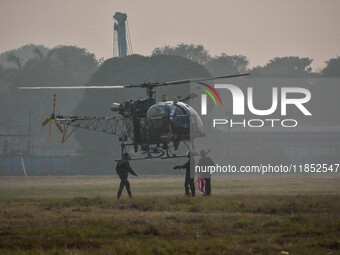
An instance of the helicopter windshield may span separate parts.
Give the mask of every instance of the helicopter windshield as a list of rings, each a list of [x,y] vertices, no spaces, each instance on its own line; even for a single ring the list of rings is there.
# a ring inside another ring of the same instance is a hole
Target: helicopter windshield
[[[155,135],[159,136],[172,133],[177,135],[178,139],[185,139],[193,135],[202,134],[202,122],[198,114],[193,108],[186,104],[181,102],[175,103],[171,101],[166,102],[160,102],[154,105],[148,110],[147,117],[150,126],[153,130]]]

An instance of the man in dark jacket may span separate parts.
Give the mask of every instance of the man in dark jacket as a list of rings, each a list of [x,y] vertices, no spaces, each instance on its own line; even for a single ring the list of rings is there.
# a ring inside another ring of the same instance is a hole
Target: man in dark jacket
[[[196,196],[195,195],[195,186],[194,182],[195,172],[194,173],[195,165],[195,161],[193,156],[193,152],[189,151],[188,150],[187,155],[189,158],[189,159],[184,165],[176,166],[175,165],[174,169],[186,169],[185,182],[184,186],[185,188],[185,192],[186,196],[190,196],[189,189],[190,187],[192,197]]]
[[[132,175],[137,176],[137,175],[132,169],[130,166],[129,161],[128,161],[130,158],[128,153],[124,153],[123,159],[118,161],[116,168],[116,171],[118,175],[121,180],[117,195],[118,200],[119,199],[122,193],[122,191],[124,187],[125,186],[129,196],[131,198],[132,196],[128,179],[128,173],[129,171]]]
[[[201,157],[198,162],[198,164],[202,170],[202,167],[208,168],[208,166],[215,166],[215,164],[211,158],[207,156],[206,157],[206,153],[203,149],[200,153]],[[210,172],[203,172],[203,176],[206,183],[205,184],[205,192],[204,196],[210,196],[211,192],[211,176]]]

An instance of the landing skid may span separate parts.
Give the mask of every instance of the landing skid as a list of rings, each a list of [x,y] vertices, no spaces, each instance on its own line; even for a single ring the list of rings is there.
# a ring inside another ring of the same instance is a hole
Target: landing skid
[[[187,155],[182,153],[183,154],[177,155],[174,151],[174,145],[170,147],[163,148],[157,147],[151,147],[142,153],[146,155],[145,156],[137,157],[131,157],[130,160],[134,160],[155,159],[171,159],[187,157]],[[126,147],[134,147],[137,145],[133,144],[128,144],[122,143],[121,146],[121,158],[123,158],[124,153],[128,152]],[[190,147],[187,142],[184,142],[185,145],[188,151],[189,150],[194,151],[193,149],[194,147],[192,143]]]

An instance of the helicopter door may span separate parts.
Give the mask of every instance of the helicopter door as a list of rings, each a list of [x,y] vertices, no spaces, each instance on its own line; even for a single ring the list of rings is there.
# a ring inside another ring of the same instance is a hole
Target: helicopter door
[[[133,137],[134,143],[140,143],[141,138],[140,125],[140,121],[138,117],[134,117],[133,122],[133,131],[134,135]]]
[[[139,123],[140,131],[140,139],[141,143],[145,143],[149,140],[147,136],[148,136],[148,131],[147,133],[148,125],[147,118],[143,118],[145,117],[141,118],[140,119]]]
[[[147,136],[147,119],[143,117],[135,117],[133,122],[134,132],[134,143],[140,144],[142,143],[146,143],[148,139]]]
[[[167,103],[161,102],[163,103],[158,103],[154,105],[148,110],[147,117],[151,132],[151,139],[156,142],[160,141],[161,136],[168,135],[170,131],[169,112],[170,110]]]

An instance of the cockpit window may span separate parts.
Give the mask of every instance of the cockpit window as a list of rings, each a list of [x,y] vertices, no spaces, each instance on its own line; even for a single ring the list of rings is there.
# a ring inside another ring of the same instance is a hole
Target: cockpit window
[[[159,117],[159,116],[164,117],[167,115],[166,111],[166,107],[163,106],[165,105],[155,105],[151,107],[148,112],[148,116],[149,118],[156,117],[156,116]]]
[[[170,107],[170,116],[174,116],[183,115],[186,113],[184,111],[180,106],[173,104]]]

